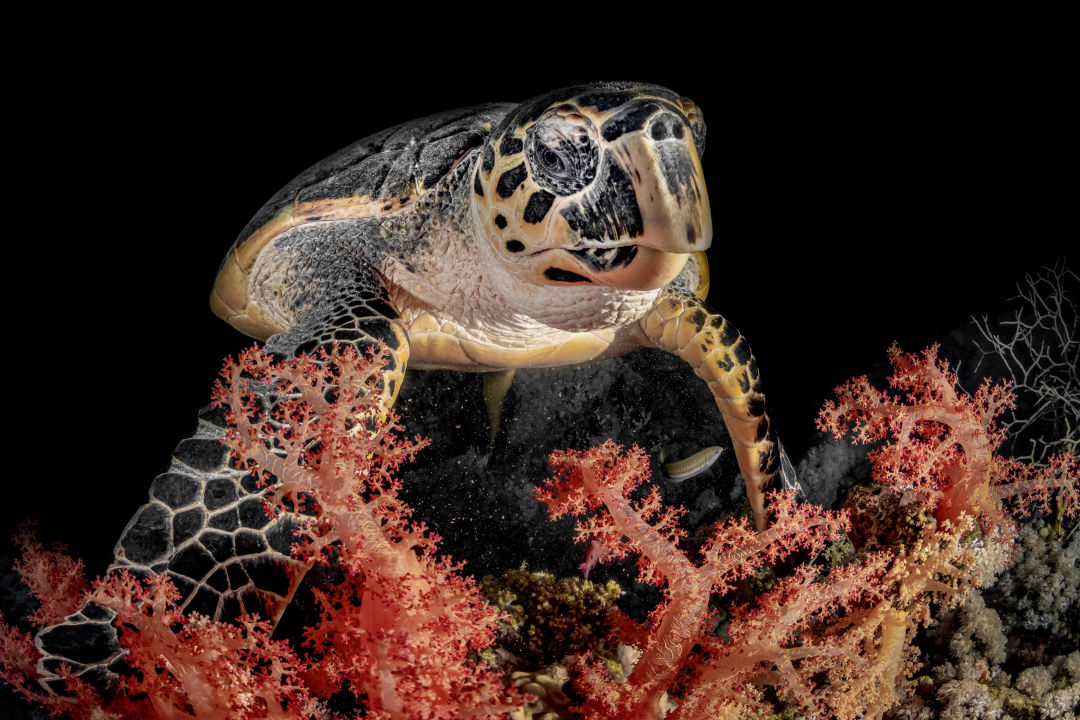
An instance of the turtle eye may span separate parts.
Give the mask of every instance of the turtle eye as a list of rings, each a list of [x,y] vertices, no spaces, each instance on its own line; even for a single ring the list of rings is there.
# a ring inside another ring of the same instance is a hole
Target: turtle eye
[[[599,158],[598,144],[592,139],[587,119],[582,118],[572,121],[557,117],[545,117],[526,130],[525,149],[532,177],[538,186],[560,196],[566,196],[579,192],[594,181]]]
[[[555,175],[566,176],[567,174],[566,164],[556,151],[547,145],[539,144],[537,156],[544,169]]]

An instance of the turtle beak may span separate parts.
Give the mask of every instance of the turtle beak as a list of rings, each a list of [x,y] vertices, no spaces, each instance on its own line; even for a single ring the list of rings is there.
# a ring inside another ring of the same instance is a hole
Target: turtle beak
[[[612,146],[614,158],[626,168],[633,184],[644,232],[633,239],[638,245],[667,253],[691,253],[704,251],[710,246],[712,237],[711,212],[701,164],[690,127],[683,118],[669,111],[663,111],[651,117],[642,130],[624,135]]]
[[[641,219],[641,232],[631,239],[637,248],[637,256],[634,261],[604,273],[602,283],[626,288],[653,289],[664,286],[679,274],[692,253],[705,251],[711,245],[712,233],[711,213],[700,160],[691,129],[684,119],[668,110],[653,116],[640,131],[628,133],[611,143],[607,160],[618,163],[630,180]]]
[[[699,154],[704,145],[704,124],[697,107],[681,98],[677,106],[665,100],[643,96],[595,119],[600,151],[594,179],[583,192],[561,198],[556,213],[549,213],[545,241],[535,255],[534,272],[548,281],[574,283],[583,282],[628,289],[655,290],[672,281],[682,271],[691,254],[705,252],[712,240],[711,214]],[[549,248],[563,251],[548,256]]]

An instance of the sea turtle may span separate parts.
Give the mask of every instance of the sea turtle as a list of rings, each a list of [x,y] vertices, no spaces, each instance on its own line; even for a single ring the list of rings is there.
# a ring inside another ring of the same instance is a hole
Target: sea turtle
[[[713,237],[710,210],[700,162],[706,140],[703,114],[693,102],[659,86],[603,82],[556,91],[518,104],[491,104],[438,114],[388,129],[351,145],[309,168],[270,199],[245,227],[220,268],[210,299],[214,312],[276,353],[291,355],[331,343],[386,343],[392,352],[379,397],[384,409],[394,405],[406,366],[491,372],[577,363],[610,357],[644,346],[662,348],[684,359],[707,383],[726,421],[759,529],[765,524],[764,490],[780,472],[780,453],[767,415],[757,366],[746,339],[702,301],[709,281],[705,253]],[[150,501],[133,517],[117,545],[113,568],[171,575],[183,596],[183,609],[225,618],[256,610],[276,620],[296,589],[304,568],[287,554],[292,540],[289,515],[270,521],[261,510],[260,491],[230,466],[220,440],[226,423],[219,412],[203,411],[197,433],[177,446],[170,470],[153,481]],[[119,653],[109,611],[90,603],[78,613],[38,634],[39,672],[54,686],[60,661],[91,680],[104,681]]]

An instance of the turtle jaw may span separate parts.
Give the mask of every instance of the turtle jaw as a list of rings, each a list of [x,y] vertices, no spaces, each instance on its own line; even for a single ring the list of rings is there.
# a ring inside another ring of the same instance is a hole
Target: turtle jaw
[[[631,290],[656,290],[670,283],[681,271],[690,257],[689,253],[670,252],[638,244],[623,244],[569,250],[554,248],[540,251],[528,257],[533,275],[533,281],[542,284],[575,285],[596,285]]]
[[[636,250],[632,261],[607,271],[597,277],[598,283],[614,287],[637,290],[655,290],[663,287],[672,281],[682,270],[690,257],[689,253],[671,252],[644,245],[635,245]]]

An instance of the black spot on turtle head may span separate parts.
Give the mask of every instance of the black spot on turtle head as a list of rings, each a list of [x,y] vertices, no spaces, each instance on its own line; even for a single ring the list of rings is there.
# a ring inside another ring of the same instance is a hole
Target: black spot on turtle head
[[[631,104],[604,122],[600,130],[602,138],[609,142],[615,140],[625,134],[642,130],[646,125],[648,119],[661,110],[661,106],[658,102],[651,100],[643,100]]]
[[[606,151],[602,163],[601,175],[590,189],[577,202],[573,202],[559,211],[571,228],[584,238],[596,240],[607,239],[618,239],[624,236],[635,237],[643,233],[643,222],[633,185],[610,151]]]
[[[680,117],[671,112],[663,112],[651,118],[648,124],[648,132],[650,137],[655,141],[661,141],[669,139],[680,140],[684,137],[685,133],[684,122]]]
[[[518,253],[524,250],[525,248],[524,244],[519,241],[515,239],[510,239],[512,240],[507,241],[506,246],[507,250],[512,253]]]
[[[694,164],[691,158],[688,148],[677,145],[661,144],[657,148],[659,166],[668,191],[674,198],[679,206],[685,204],[692,205],[698,201],[698,188]]]
[[[529,175],[524,162],[503,173],[500,177],[496,188],[496,192],[499,197],[505,199],[510,197],[525,180]]]
[[[482,168],[485,174],[490,173],[494,167],[495,157],[493,148],[491,144],[488,144],[484,147],[482,159]]]
[[[523,218],[526,223],[532,224],[536,224],[542,221],[546,216],[552,205],[555,196],[546,190],[539,190],[531,195],[524,211]],[[503,223],[501,227],[505,226],[505,219]]]
[[[479,173],[474,176],[474,183],[473,188],[476,195],[480,197],[484,197],[484,193]]]
[[[505,229],[507,225],[507,221],[505,217],[501,214],[496,214],[494,220],[494,224],[500,229]]]
[[[588,278],[573,272],[554,267],[550,267],[544,271],[544,276],[552,281],[578,283],[582,282],[587,283],[591,282]]]
[[[500,154],[504,157],[516,154],[521,152],[524,146],[523,141],[513,136],[512,132],[507,132],[503,137],[499,150]]]
[[[634,93],[627,90],[610,90],[599,89],[588,91],[576,98],[576,103],[582,107],[591,107],[602,112],[615,108],[628,102],[634,98]]]

